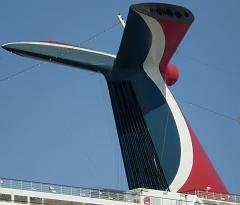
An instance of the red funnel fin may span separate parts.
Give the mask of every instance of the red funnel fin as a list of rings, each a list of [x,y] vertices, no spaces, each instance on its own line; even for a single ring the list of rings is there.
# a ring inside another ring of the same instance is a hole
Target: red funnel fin
[[[208,158],[205,152],[188,122],[186,121],[191,136],[193,148],[193,166],[190,175],[185,183],[179,191],[180,192],[184,192],[197,189],[202,190],[206,190],[207,187],[211,187],[211,191],[216,192],[224,193],[228,193],[227,189],[226,188],[209,159]]]

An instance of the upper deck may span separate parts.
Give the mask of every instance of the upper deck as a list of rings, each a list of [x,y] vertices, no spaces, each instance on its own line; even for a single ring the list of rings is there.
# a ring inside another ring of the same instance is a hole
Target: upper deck
[[[121,205],[119,204],[132,205],[140,204],[149,205],[195,205],[196,203],[201,204],[228,205],[235,205],[240,204],[240,196],[226,194],[214,193],[207,191],[199,191],[195,190],[188,193],[175,193],[156,190],[144,189],[138,189],[127,191],[111,190],[107,189],[93,188],[93,189],[78,187],[74,187],[62,185],[51,184],[35,182],[0,178],[0,205],[8,205],[9,203],[20,204],[34,204],[57,205],[84,205],[88,204],[97,205]]]

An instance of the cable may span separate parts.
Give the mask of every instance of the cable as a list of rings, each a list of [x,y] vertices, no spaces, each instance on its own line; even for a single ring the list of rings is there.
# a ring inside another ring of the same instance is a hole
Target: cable
[[[7,59],[10,57],[12,52],[7,52],[3,49],[0,47],[0,48],[2,52],[0,54],[0,61]],[[0,45],[2,45],[1,43]]]
[[[9,53],[4,53],[0,55],[0,60],[3,60],[10,56]]]
[[[216,115],[224,118],[238,123],[239,125],[240,123],[240,118],[233,118],[232,116],[218,112],[214,110],[198,104],[191,102],[182,98],[176,97],[175,98],[183,102],[184,103],[194,106],[198,108],[206,111]]]
[[[214,65],[212,65],[206,62],[191,56],[186,56],[188,55],[183,54],[177,50],[175,53],[175,56],[179,56],[182,57],[187,60],[190,61],[197,63],[204,66],[205,67],[200,67],[202,68],[207,67],[220,72],[225,73],[226,73],[225,69],[222,67]],[[236,70],[235,71],[235,73],[233,70],[231,71],[230,69],[230,73],[231,72],[234,72],[235,74]],[[229,70],[227,71],[229,72]],[[206,71],[206,68],[205,69]]]
[[[99,36],[111,30],[116,27],[116,26],[120,24],[118,21],[117,23],[115,23],[101,31],[91,36],[85,40],[84,40],[79,44],[80,46],[88,42],[93,40]]]
[[[167,109],[167,113],[166,122],[164,130],[163,143],[162,142],[163,146],[162,144],[162,149],[161,153],[160,162],[162,162],[163,155],[165,150],[165,146],[167,133],[167,129],[169,120],[169,117],[170,109]]]
[[[41,65],[46,62],[41,62],[39,63],[38,63],[22,70],[20,71],[7,76],[0,79],[0,82],[2,82],[10,79],[26,72],[31,70],[36,67]],[[82,45],[96,38],[104,33],[108,32],[109,31],[115,27],[120,23],[118,22],[116,23],[115,23],[109,27],[108,27],[105,29],[93,35],[87,39],[82,41],[80,44],[81,45]],[[1,56],[0,55],[0,60],[1,60],[7,55],[9,54],[5,54]]]
[[[191,102],[182,98],[177,97],[175,98],[185,103],[194,106],[200,109],[204,110],[208,112],[224,118],[235,122],[239,124],[240,124],[240,117],[236,118],[233,117],[229,115],[227,115],[223,113],[218,112],[214,110],[198,104],[196,103]],[[226,73],[225,72],[222,67],[218,67],[208,64],[210,63],[205,62],[193,57],[184,55],[182,54],[177,50],[175,53],[175,56],[179,56],[183,57],[188,60],[190,60],[197,63],[206,66],[204,67],[209,67],[213,69],[222,72]]]
[[[109,111],[107,104],[106,106],[107,99],[106,99],[103,90],[104,92],[104,87],[102,79],[102,76],[99,75],[98,80],[99,85],[100,89],[100,100],[104,109],[105,115],[104,113],[104,118],[107,130],[107,135],[108,135],[106,139],[108,140],[109,145],[112,149],[112,153],[114,154],[113,159],[114,160],[113,164],[113,168],[115,168],[116,162],[117,161],[116,159],[117,157],[116,155],[117,153],[113,151],[116,150],[116,146],[117,146],[114,139],[116,139],[112,136],[114,136],[114,128],[112,126],[108,126],[110,125],[112,121],[109,118],[110,115],[112,115],[112,111],[110,114]],[[115,181],[117,184],[114,185],[118,185],[118,182],[118,181]],[[111,108],[111,105],[110,106]],[[117,179],[118,180],[118,177]]]
[[[41,62],[36,64],[35,64],[31,66],[17,72],[9,75],[0,79],[0,82],[2,82],[10,79],[22,74],[27,72],[43,64],[44,63],[46,62]]]
[[[214,114],[225,118],[229,120],[231,120],[240,124],[240,117],[238,118],[234,118],[230,116],[216,111],[198,104],[194,103],[191,102],[182,98],[175,97],[179,100],[185,103],[199,108]],[[20,71],[7,76],[0,79],[0,82],[6,81],[17,76],[29,71],[41,65],[46,62],[41,62],[36,64],[35,64]],[[222,69],[223,68],[218,67],[218,68],[200,60],[189,56],[184,55],[177,50],[175,53],[175,56],[179,56],[179,55],[189,60],[196,62],[205,66],[210,67],[216,70],[223,72]],[[115,23],[101,31],[91,36],[85,40],[81,41],[79,45],[82,45],[88,42],[109,31],[116,27],[118,24],[119,26],[119,22]],[[0,60],[1,60],[6,56],[9,54],[4,54],[0,56]]]
[[[31,70],[36,67],[41,65],[46,62],[42,62],[38,63],[22,70],[20,71],[7,76],[0,79],[0,82],[2,82],[10,79],[26,72]],[[105,29],[93,35],[87,39],[82,41],[80,44],[81,45],[82,45],[96,38],[104,33],[108,32],[109,31],[115,27],[120,23],[118,22],[116,23],[115,23],[109,27],[108,27]],[[1,56],[0,54],[0,60],[5,59],[3,58],[9,54],[4,54]]]

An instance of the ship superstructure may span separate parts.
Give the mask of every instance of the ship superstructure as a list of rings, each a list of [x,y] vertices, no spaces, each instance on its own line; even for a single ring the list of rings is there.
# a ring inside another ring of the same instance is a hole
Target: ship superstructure
[[[93,205],[165,205],[194,205],[198,204],[227,205],[240,205],[240,196],[220,193],[215,193],[207,190],[203,191],[197,190],[193,190],[192,193],[176,193],[164,191],[141,188],[127,191],[112,190],[96,188],[93,189],[87,188],[66,186],[62,185],[51,184],[36,182],[7,179],[2,178],[0,181],[0,204],[3,205],[24,205],[22,204],[31,205],[37,204],[42,205]]]

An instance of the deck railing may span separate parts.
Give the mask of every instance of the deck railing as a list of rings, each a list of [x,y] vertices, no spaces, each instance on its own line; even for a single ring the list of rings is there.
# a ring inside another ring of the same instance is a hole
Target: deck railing
[[[199,196],[197,197],[206,199],[222,201],[236,203],[240,203],[240,195],[236,195],[224,193],[220,193],[214,192],[207,190],[191,190],[183,193],[188,194]]]
[[[27,181],[3,178],[0,178],[0,188],[4,188],[21,190],[34,191],[48,193],[68,195],[94,198],[111,200],[127,202],[134,203],[140,203],[140,194],[136,192],[128,192],[113,190],[97,188],[86,188],[61,185],[45,183]],[[198,196],[199,198],[211,200],[215,200],[240,204],[240,195],[235,195],[224,193],[218,193],[207,190],[191,190],[183,193],[185,194],[189,194]]]
[[[91,188],[71,187],[73,186],[60,185],[44,183],[27,181],[19,180],[12,179],[0,178],[0,188],[5,188],[22,190],[33,191],[48,193],[61,194],[66,195],[77,196],[95,198],[104,199],[134,203],[140,203],[140,197],[138,193],[125,192],[121,191],[117,191],[104,189]]]

